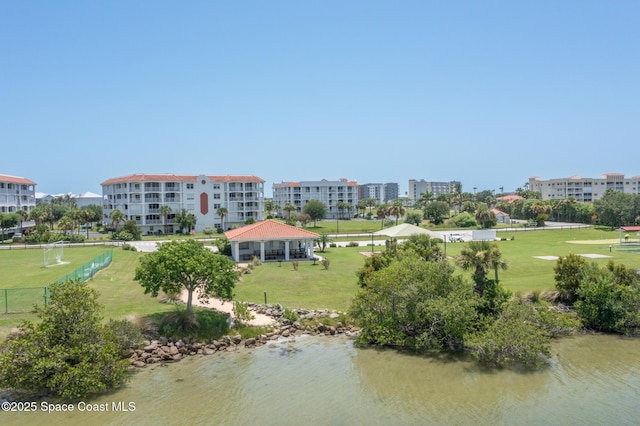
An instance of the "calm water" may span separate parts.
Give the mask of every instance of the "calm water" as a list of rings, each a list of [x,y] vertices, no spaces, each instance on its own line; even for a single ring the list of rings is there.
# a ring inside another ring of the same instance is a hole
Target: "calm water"
[[[436,359],[402,354],[389,350],[355,349],[350,341],[342,339],[303,337],[293,342],[280,342],[276,348],[262,347],[254,350],[185,360],[166,367],[157,366],[138,371],[126,388],[90,401],[94,404],[106,404],[110,412],[80,412],[66,413],[0,413],[0,424],[66,424],[110,424],[117,425],[146,424],[295,425],[312,423],[316,425],[531,424],[640,424],[640,341],[607,336],[586,336],[563,339],[556,343],[550,367],[533,372],[507,370],[487,372],[468,360],[444,357]],[[128,402],[135,404],[135,410],[114,412],[113,404],[129,407]]]

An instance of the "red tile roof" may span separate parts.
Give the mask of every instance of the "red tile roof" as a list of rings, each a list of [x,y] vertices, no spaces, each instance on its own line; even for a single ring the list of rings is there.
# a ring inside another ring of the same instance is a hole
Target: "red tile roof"
[[[134,174],[130,175],[109,179],[101,183],[101,185],[106,185],[129,182],[196,182],[198,175],[186,175],[164,174]],[[264,180],[256,176],[241,176],[227,175],[221,176],[209,175],[208,178],[213,182],[259,182],[264,183]]]
[[[244,241],[267,240],[301,239],[318,238],[319,234],[272,220],[266,220],[224,232],[226,236],[230,241]]]
[[[36,185],[36,182],[35,182],[23,177],[12,176],[8,175],[0,175],[0,181],[13,183],[20,184],[32,185]]]

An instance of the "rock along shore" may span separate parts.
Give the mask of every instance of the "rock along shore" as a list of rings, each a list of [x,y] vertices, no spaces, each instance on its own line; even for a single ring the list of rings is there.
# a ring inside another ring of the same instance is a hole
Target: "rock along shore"
[[[168,363],[177,362],[187,357],[200,355],[205,356],[223,352],[233,352],[245,348],[253,348],[269,344],[275,344],[284,339],[289,342],[296,337],[304,335],[321,336],[340,336],[355,337],[359,331],[359,328],[339,322],[334,326],[325,325],[321,322],[323,318],[335,319],[340,317],[341,313],[335,311],[292,309],[299,319],[293,322],[284,317],[284,308],[280,305],[269,305],[250,304],[249,309],[253,312],[274,318],[273,330],[254,338],[243,339],[239,334],[223,337],[210,343],[197,342],[187,338],[177,339],[166,337],[146,341],[143,347],[129,349],[126,354],[132,366],[141,368],[151,364]],[[315,325],[302,326],[300,321],[304,319],[318,321]]]

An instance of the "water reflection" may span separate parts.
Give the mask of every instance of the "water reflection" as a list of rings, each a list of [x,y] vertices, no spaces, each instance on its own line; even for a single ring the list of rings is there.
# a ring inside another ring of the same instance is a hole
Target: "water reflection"
[[[311,423],[315,425],[512,424],[636,424],[640,414],[640,341],[607,336],[584,336],[559,340],[553,348],[556,354],[548,367],[536,370],[483,370],[464,357],[424,357],[389,350],[357,349],[347,339],[305,337],[251,350],[189,359],[164,367],[157,365],[137,372],[126,387],[114,393],[94,399],[92,403],[135,402],[135,411],[122,412],[24,413],[0,413],[0,424],[108,424],[112,425],[206,423],[225,425],[282,425]]]

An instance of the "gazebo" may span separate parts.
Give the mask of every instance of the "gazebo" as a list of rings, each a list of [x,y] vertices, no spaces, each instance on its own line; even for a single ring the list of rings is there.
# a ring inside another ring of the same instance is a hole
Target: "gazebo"
[[[630,242],[626,236],[630,233],[637,233],[638,238],[640,239],[640,226],[623,226],[619,228],[619,234],[620,244],[624,243],[622,242],[628,243]],[[625,236],[623,237],[623,232]]]
[[[256,257],[263,261],[288,261],[294,259],[314,259],[314,240],[320,237],[319,234],[272,220],[266,220],[224,232],[231,244],[232,250],[232,258],[237,262],[246,262]]]

